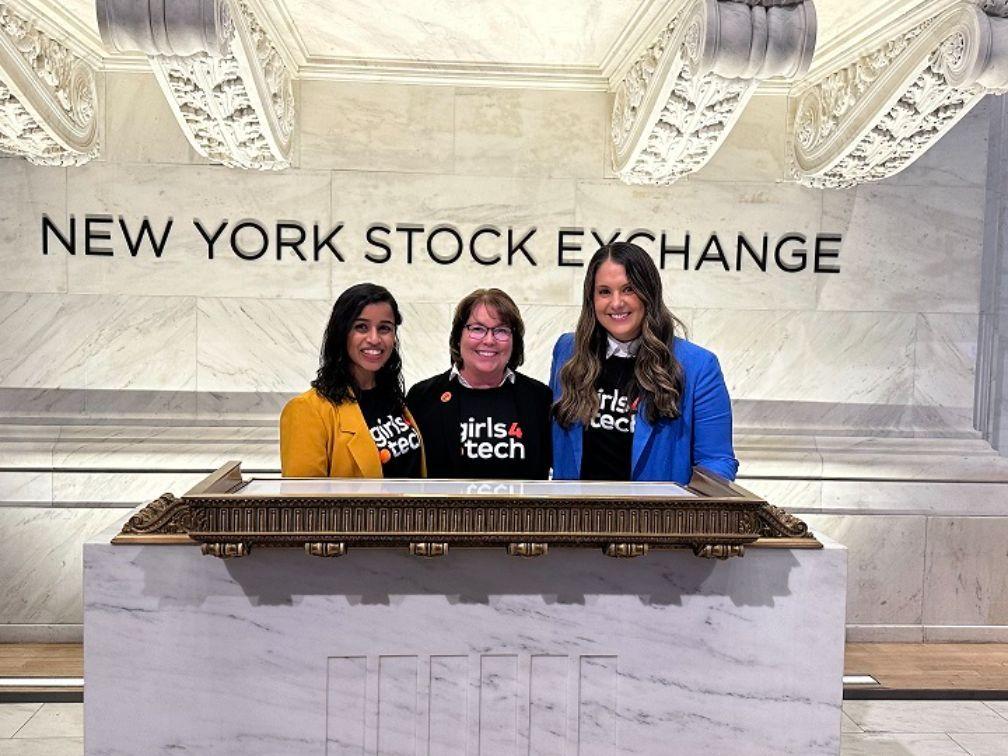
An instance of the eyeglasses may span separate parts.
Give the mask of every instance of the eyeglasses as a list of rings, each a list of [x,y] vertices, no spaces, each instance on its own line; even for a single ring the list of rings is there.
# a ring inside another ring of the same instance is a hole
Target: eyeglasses
[[[500,326],[489,328],[480,324],[467,324],[463,327],[467,330],[470,339],[476,341],[480,341],[484,339],[489,331],[492,335],[494,340],[500,342],[506,342],[511,340],[512,336],[512,332],[511,328],[504,326]]]

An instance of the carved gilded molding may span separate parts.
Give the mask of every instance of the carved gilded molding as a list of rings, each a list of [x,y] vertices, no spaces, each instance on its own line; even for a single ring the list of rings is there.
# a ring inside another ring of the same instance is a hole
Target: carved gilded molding
[[[94,69],[64,44],[38,29],[26,10],[17,4],[2,2],[0,6],[0,152],[23,157],[35,164],[54,166],[81,165],[98,155],[97,95]]]
[[[193,149],[208,159],[233,167],[262,170],[277,170],[289,167],[296,114],[292,72],[275,44],[244,0],[203,0],[169,5],[159,0],[98,0],[98,24],[104,44],[118,51],[139,50],[147,54],[156,77]]]
[[[309,556],[338,557],[352,547],[407,547],[415,556],[443,556],[450,547],[503,547],[512,556],[533,557],[546,555],[551,546],[600,548],[608,556],[620,558],[644,556],[653,548],[688,548],[701,557],[722,558],[744,555],[744,545],[781,539],[791,548],[814,548],[820,545],[809,533],[805,523],[753,494],[697,468],[685,495],[636,497],[631,487],[624,495],[589,496],[509,494],[497,495],[430,493],[418,480],[416,492],[390,496],[355,493],[353,488],[324,495],[304,492],[282,496],[248,493],[237,462],[225,465],[180,499],[166,493],[130,519],[115,542],[143,543],[181,532],[203,545],[203,554],[229,558],[247,555],[253,547],[302,547]]]
[[[1008,23],[1005,2],[963,2],[880,46],[846,66],[793,93],[789,99],[788,156],[790,174],[800,183],[814,188],[838,188],[886,178],[906,168],[951,129],[986,93],[1002,94],[1008,86]]]
[[[774,77],[795,78],[809,69],[816,40],[816,16],[812,0],[691,0],[660,33],[617,86],[611,119],[611,152],[613,167],[625,183],[667,185],[705,165],[727,137],[759,82]]]
[[[193,513],[187,503],[170,493],[165,493],[148,504],[125,523],[121,531],[121,535],[163,535],[186,534],[193,526]]]

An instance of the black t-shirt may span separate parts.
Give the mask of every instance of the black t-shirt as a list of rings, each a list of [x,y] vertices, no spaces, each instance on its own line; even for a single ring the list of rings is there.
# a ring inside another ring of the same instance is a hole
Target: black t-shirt
[[[636,416],[637,402],[633,392],[635,359],[613,356],[603,360],[601,373],[596,385],[601,406],[589,425],[584,428],[580,477],[584,480],[610,480],[625,481],[631,478],[632,445]]]
[[[419,435],[401,411],[397,412],[390,397],[375,389],[359,391],[358,402],[373,439],[377,447],[382,467],[383,478],[421,478],[421,447]]]
[[[519,373],[499,387],[491,389],[467,389],[448,371],[415,384],[407,394],[407,404],[423,437],[428,477],[434,478],[459,478],[543,480],[548,478],[551,462],[551,418],[552,394],[548,386]]]
[[[513,384],[506,382],[500,387],[484,389],[471,389],[454,380],[452,390],[458,394],[459,422],[459,477],[486,479],[534,479],[539,475],[540,459],[545,452],[541,447],[541,434],[535,429],[523,429],[518,410],[516,393]]]

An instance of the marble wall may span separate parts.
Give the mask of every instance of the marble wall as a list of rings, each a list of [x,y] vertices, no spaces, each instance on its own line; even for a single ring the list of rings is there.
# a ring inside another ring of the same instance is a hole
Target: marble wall
[[[626,187],[608,176],[603,151],[608,102],[605,94],[304,82],[300,90],[302,117],[296,169],[271,175],[207,165],[188,148],[152,78],[134,73],[106,75],[105,152],[100,160],[75,169],[42,169],[17,160],[0,160],[0,291],[0,412],[9,417],[107,416],[271,419],[284,395],[304,389],[313,371],[325,318],[334,297],[349,283],[370,278],[388,285],[406,308],[404,350],[409,381],[446,367],[445,341],[451,303],[475,286],[496,284],[514,293],[533,329],[527,372],[544,377],[551,341],[574,323],[580,295],[581,270],[556,265],[556,233],[566,227],[667,230],[671,246],[690,233],[692,265],[711,232],[726,240],[730,257],[735,235],[841,233],[840,275],[748,269],[726,272],[715,262],[687,272],[674,254],[664,275],[669,303],[691,327],[694,338],[720,354],[742,427],[806,427],[809,412],[833,428],[971,431],[986,161],[987,106],[983,104],[918,163],[886,183],[826,194],[784,182],[783,98],[757,97],[715,160],[691,179],[666,188]],[[537,231],[530,246],[539,264],[482,266],[468,259],[440,266],[421,254],[407,266],[401,242],[386,265],[364,261],[366,228],[377,224],[451,224],[468,233],[486,224]],[[246,219],[344,226],[335,238],[344,263],[327,253],[318,261],[294,258],[243,260],[221,249],[208,261],[205,243],[191,222],[195,217],[207,225]],[[165,252],[158,260],[147,249],[131,258],[113,223],[113,257],[69,255],[56,244],[42,255],[41,215],[48,214],[65,231],[68,216],[123,215],[133,228],[145,217],[158,229],[175,219]]]
[[[999,556],[971,559],[968,533],[994,534],[1007,518],[1008,469],[991,472],[989,454],[972,427],[991,106],[985,101],[912,167],[883,183],[824,193],[786,181],[783,97],[756,96],[722,149],[701,172],[669,188],[620,185],[607,168],[604,149],[609,100],[603,93],[301,82],[294,169],[278,173],[243,172],[209,164],[190,149],[152,76],[106,73],[102,156],[83,168],[38,168],[20,160],[0,158],[0,534],[18,546],[0,558],[0,574],[15,575],[16,590],[0,601],[0,637],[62,637],[80,622],[80,542],[140,502],[168,490],[179,493],[222,461],[241,458],[249,470],[276,470],[276,414],[289,395],[304,390],[315,371],[321,335],[335,295],[354,282],[374,279],[397,295],[406,321],[401,335],[408,383],[448,368],[447,337],[453,302],[478,285],[506,288],[522,306],[528,329],[525,372],[545,379],[551,345],[578,317],[581,269],[556,265],[557,233],[575,226],[607,236],[617,229],[665,231],[675,247],[689,231],[693,266],[709,236],[717,232],[733,260],[735,236],[843,234],[839,275],[755,268],[726,272],[713,262],[689,271],[674,253],[663,275],[667,300],[697,341],[718,353],[733,397],[743,482],[772,501],[803,513],[851,549],[851,628],[933,627],[1008,626],[1008,608],[997,602]],[[466,234],[487,225],[536,232],[528,245],[537,261],[483,266],[467,258],[441,266],[421,252],[407,265],[401,238],[387,264],[365,261],[365,231],[373,224],[451,224]],[[245,261],[225,249],[231,229],[245,218],[335,228],[338,253],[302,260],[289,253]],[[82,240],[85,215],[123,215],[133,236],[145,217],[157,232],[174,221],[164,254],[156,259],[148,247],[131,257],[115,221],[111,225],[113,256],[84,255]],[[70,215],[79,223],[77,255],[53,242],[43,255],[42,216],[67,233]],[[949,451],[937,464],[918,443],[939,437],[985,448]],[[211,227],[228,222],[212,261],[192,219]],[[982,583],[981,599],[969,599],[968,580]],[[915,441],[888,449],[881,438]],[[880,532],[899,546],[882,548]]]

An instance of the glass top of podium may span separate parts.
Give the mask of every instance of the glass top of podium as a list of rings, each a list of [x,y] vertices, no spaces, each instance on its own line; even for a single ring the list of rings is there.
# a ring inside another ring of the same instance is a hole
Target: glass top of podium
[[[277,478],[253,477],[239,487],[231,490],[231,494],[242,496],[293,496],[414,497],[514,497],[551,499],[588,498],[698,498],[697,494],[676,483],[654,482],[525,481],[494,480],[400,479],[314,478]]]

